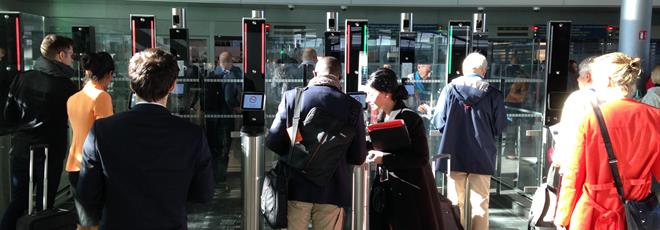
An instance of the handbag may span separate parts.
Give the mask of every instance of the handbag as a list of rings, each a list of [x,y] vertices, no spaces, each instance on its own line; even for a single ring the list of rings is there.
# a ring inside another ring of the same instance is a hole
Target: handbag
[[[529,230],[540,229],[555,229],[554,221],[558,200],[558,195],[559,177],[557,167],[551,166],[547,175],[548,175],[547,181],[540,186],[536,191],[533,198],[529,213],[528,228]]]
[[[288,184],[289,176],[287,167],[282,161],[278,161],[274,167],[266,173],[262,187],[261,200],[261,213],[270,227],[275,229],[282,228],[287,228],[288,224],[287,218],[288,198]],[[294,100],[295,106],[294,105],[293,129],[293,133],[290,137],[291,147],[288,155],[290,160],[295,142],[295,137],[297,136],[299,120],[300,120],[300,99],[302,95],[303,89],[297,87],[296,95]]]
[[[614,154],[609,134],[607,130],[601,110],[595,102],[592,102],[592,106],[595,113],[607,152],[609,165],[619,197],[622,202],[625,209],[625,213],[627,228],[629,230],[645,230],[650,229],[655,230],[660,229],[660,204],[655,194],[650,193],[648,197],[638,201],[625,199],[623,186],[617,166],[617,160]]]

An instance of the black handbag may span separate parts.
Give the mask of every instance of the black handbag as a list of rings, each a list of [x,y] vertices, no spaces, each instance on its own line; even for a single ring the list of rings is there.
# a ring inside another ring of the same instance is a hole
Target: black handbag
[[[617,166],[617,160],[614,154],[609,134],[606,127],[602,113],[598,105],[592,102],[592,106],[597,118],[607,152],[609,165],[614,181],[619,196],[624,205],[627,228],[629,230],[655,230],[660,229],[660,204],[655,194],[651,193],[645,199],[637,201],[625,199],[623,186]]]
[[[261,200],[261,213],[270,227],[275,229],[282,228],[287,228],[288,224],[287,218],[288,186],[289,175],[288,168],[282,161],[278,161],[274,167],[266,173],[262,187]],[[299,120],[300,120],[300,99],[304,90],[298,87],[294,101],[295,105],[294,107],[293,128],[293,133],[290,138],[291,142],[291,147],[288,155],[290,160],[295,142],[295,137],[297,136]]]

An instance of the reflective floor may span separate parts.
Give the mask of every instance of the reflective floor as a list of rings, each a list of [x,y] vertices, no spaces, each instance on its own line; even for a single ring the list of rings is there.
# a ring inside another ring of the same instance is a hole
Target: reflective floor
[[[241,224],[242,203],[241,198],[241,175],[238,167],[238,162],[234,159],[230,159],[230,163],[228,179],[226,183],[220,183],[216,186],[214,198],[210,205],[200,205],[194,204],[189,206],[188,225],[189,229],[194,230],[209,230],[213,229],[226,230],[235,230],[242,229]],[[530,201],[514,192],[507,194],[495,195],[495,190],[493,189],[491,194],[490,209],[490,229],[503,230],[522,229],[526,229],[526,218]]]

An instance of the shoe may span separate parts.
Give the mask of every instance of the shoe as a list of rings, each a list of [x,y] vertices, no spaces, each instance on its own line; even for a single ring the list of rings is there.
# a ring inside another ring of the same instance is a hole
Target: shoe
[[[518,158],[518,156],[514,155],[506,155],[505,158],[511,160],[517,160]]]

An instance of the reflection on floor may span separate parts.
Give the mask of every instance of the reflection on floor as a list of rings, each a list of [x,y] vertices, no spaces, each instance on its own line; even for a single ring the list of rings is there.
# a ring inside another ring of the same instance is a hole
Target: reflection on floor
[[[211,204],[202,205],[194,204],[189,205],[188,226],[190,230],[237,230],[242,229],[241,224],[242,205],[240,183],[240,172],[231,172],[227,183],[217,184],[214,198]],[[490,210],[490,229],[503,230],[510,230],[514,229],[519,230],[526,229],[526,223],[527,207],[529,207],[529,201],[514,194],[498,196],[494,194],[491,195]]]

